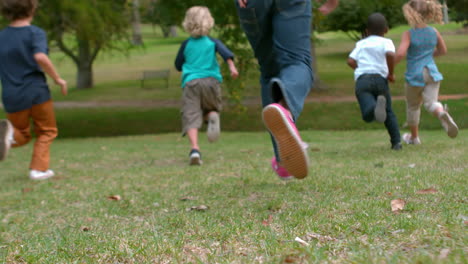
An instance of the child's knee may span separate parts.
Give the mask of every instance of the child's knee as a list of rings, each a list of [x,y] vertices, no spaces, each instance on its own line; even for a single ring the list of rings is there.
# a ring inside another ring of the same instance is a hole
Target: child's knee
[[[428,102],[424,103],[424,105],[425,108],[428,112],[433,113],[438,109],[439,109],[443,108],[442,104],[439,102]]]

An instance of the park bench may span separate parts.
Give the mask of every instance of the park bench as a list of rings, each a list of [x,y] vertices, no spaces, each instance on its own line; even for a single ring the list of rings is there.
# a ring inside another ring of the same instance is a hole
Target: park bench
[[[169,86],[170,71],[169,69],[166,69],[162,70],[147,70],[143,71],[140,81],[141,88],[144,88],[145,82],[146,80],[159,79],[164,80],[167,89]]]

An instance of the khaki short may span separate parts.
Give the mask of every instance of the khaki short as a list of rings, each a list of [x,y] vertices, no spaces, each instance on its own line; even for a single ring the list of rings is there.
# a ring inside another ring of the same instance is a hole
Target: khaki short
[[[212,111],[220,112],[222,108],[221,90],[220,83],[217,79],[209,77],[209,78],[194,79],[186,84],[183,91],[182,102],[182,108],[181,112],[182,116],[182,132],[185,136],[186,131],[191,128],[201,129],[205,115]]]

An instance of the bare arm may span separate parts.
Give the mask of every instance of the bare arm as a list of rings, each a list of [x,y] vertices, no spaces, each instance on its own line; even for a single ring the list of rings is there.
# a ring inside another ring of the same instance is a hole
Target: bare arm
[[[354,71],[358,66],[356,60],[352,59],[353,58],[348,58],[347,61],[348,66],[352,68]]]
[[[55,68],[53,64],[45,53],[38,53],[34,54],[34,58],[38,64],[42,69],[45,73],[53,79],[55,83],[61,87],[61,91],[63,95],[66,95],[68,91],[67,84],[66,80],[61,79]]]
[[[246,8],[247,4],[247,0],[238,0],[238,3],[241,8]]]
[[[323,15],[327,15],[329,14],[333,11],[335,10],[339,3],[339,0],[327,0],[320,8],[319,6],[319,10]]]
[[[395,62],[395,53],[393,52],[387,52],[386,55],[387,66],[389,71],[387,78],[390,82],[394,82],[395,80],[394,70]]]
[[[442,56],[446,54],[447,52],[447,48],[444,40],[439,32],[435,29],[437,34],[437,45],[435,50],[433,56]]]
[[[400,44],[397,50],[394,61],[396,66],[402,59],[406,57],[407,51],[409,47],[410,43],[410,33],[411,32],[407,31],[403,33]]]
[[[226,61],[229,66],[230,71],[231,75],[232,78],[235,79],[239,76],[239,74],[234,62],[231,58],[227,59]]]

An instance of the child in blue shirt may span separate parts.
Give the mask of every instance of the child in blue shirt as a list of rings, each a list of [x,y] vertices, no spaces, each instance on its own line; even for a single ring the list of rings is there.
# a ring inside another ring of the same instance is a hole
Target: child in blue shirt
[[[67,95],[67,84],[65,80],[61,79],[54,66],[48,57],[48,50],[46,34],[42,29],[31,24],[37,5],[37,0],[18,0],[14,1],[2,1],[0,7],[2,15],[11,22],[8,27],[0,31],[0,77],[2,85],[2,98],[4,107],[7,113],[7,120],[0,120],[0,160],[6,159],[10,146],[17,147],[27,144],[31,139],[31,120],[33,121],[35,133],[37,137],[34,147],[30,168],[29,177],[34,180],[46,179],[54,176],[54,172],[49,168],[50,158],[50,145],[58,133],[54,111],[49,89],[46,80],[45,74],[49,75],[61,88],[62,94]]]
[[[355,70],[354,74],[356,82],[355,94],[359,103],[363,120],[367,122],[371,122],[375,120],[379,122],[384,123],[390,136],[391,148],[394,150],[401,150],[401,144],[400,134],[397,120],[391,106],[391,99],[388,81],[394,82],[394,65],[395,47],[392,40],[383,37],[388,30],[387,22],[384,16],[379,13],[373,13],[368,17],[367,28],[367,37],[357,42],[355,49],[350,54],[347,62],[349,66]]]
[[[456,137],[458,133],[458,127],[447,111],[438,100],[440,83],[443,78],[434,61],[434,57],[445,55],[447,51],[445,41],[436,29],[427,25],[430,22],[442,23],[442,6],[437,1],[431,0],[410,0],[403,7],[403,12],[407,21],[413,27],[409,30],[404,32],[395,59],[397,63],[406,56],[407,62],[407,69],[405,74],[406,84],[405,91],[407,106],[407,123],[410,129],[410,133],[403,134],[403,141],[408,144],[421,144],[419,133],[420,110],[422,103],[425,109],[439,119],[448,136],[452,138]]]
[[[220,54],[224,60],[228,63],[232,78],[238,78],[238,72],[233,60],[234,56],[232,52],[219,40],[209,37],[208,34],[214,25],[214,21],[207,7],[199,6],[194,6],[187,10],[183,25],[184,29],[191,35],[188,39],[183,42],[178,52],[175,62],[175,66],[178,71],[182,71],[182,85],[183,89],[182,106],[182,117],[183,135],[187,134],[190,142],[191,148],[189,155],[189,165],[202,165],[200,148],[198,141],[198,131],[201,127],[204,120],[208,121],[207,133],[208,139],[211,143],[219,139],[220,129],[219,113],[222,109],[221,90],[220,84],[222,80],[220,69],[216,57],[216,53]]]

